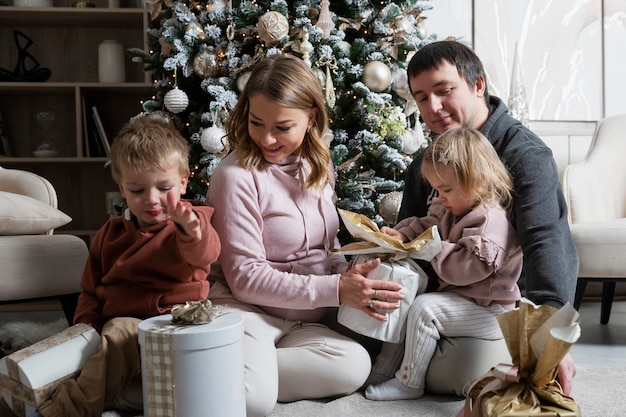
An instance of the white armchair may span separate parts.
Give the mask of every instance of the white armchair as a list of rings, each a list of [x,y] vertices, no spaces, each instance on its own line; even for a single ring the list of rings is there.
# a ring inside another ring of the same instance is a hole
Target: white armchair
[[[80,291],[80,279],[87,257],[88,251],[86,243],[77,236],[53,233],[53,229],[69,222],[71,218],[57,210],[57,194],[51,183],[42,177],[28,171],[0,168],[0,287],[0,304],[17,303],[29,300],[52,298],[58,298],[61,302],[68,321],[72,321],[77,295]]]
[[[626,114],[605,118],[599,122],[587,154],[582,162],[568,166],[565,171],[563,181],[564,194],[568,204],[570,227],[580,260],[578,281],[574,305],[575,309],[580,306],[587,283],[594,281],[603,283],[601,313],[601,324],[608,324],[617,281],[626,281],[626,160]]]

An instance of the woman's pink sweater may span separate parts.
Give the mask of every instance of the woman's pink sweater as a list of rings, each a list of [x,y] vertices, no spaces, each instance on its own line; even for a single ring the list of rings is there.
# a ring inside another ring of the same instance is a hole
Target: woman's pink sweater
[[[259,306],[268,313],[285,319],[311,322],[320,320],[328,306],[339,306],[338,279],[348,266],[343,255],[330,253],[332,246],[337,247],[338,216],[333,201],[334,183],[330,183],[321,190],[303,188],[309,169],[308,163],[299,157],[291,156],[276,164],[265,163],[258,169],[245,170],[237,163],[237,156],[234,151],[222,161],[211,177],[208,201],[214,208],[213,224],[220,237],[222,249],[219,261],[222,272],[217,278],[227,284],[237,300]]]

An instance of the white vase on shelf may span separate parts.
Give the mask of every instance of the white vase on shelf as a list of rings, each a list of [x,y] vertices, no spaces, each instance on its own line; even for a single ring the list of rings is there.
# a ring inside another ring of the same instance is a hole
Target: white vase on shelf
[[[124,48],[122,44],[114,40],[104,40],[99,44],[98,51],[98,70],[99,82],[106,83],[123,83],[125,80]]]

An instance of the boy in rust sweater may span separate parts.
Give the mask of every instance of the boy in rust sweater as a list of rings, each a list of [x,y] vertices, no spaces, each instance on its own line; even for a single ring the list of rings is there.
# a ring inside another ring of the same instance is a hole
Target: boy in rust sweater
[[[206,299],[209,293],[208,272],[220,253],[220,241],[210,222],[213,212],[212,207],[198,201],[180,200],[186,190],[189,174],[187,142],[167,119],[152,115],[137,118],[123,127],[114,140],[111,149],[111,171],[127,206],[122,215],[108,220],[94,237],[81,281],[81,292],[73,322],[90,324],[102,334],[101,347],[88,361],[78,377],[64,382],[56,390],[50,399],[42,404],[35,416],[99,417],[105,409],[113,407],[129,410],[141,410],[141,370],[138,337],[138,325],[141,320],[153,316],[169,313],[174,305]]]

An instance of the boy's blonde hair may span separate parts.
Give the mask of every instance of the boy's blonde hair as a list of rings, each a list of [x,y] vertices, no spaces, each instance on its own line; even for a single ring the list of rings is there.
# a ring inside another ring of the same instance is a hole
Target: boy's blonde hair
[[[421,173],[423,177],[427,167],[432,167],[439,176],[437,168],[443,165],[451,168],[460,187],[468,198],[475,198],[478,205],[487,203],[495,197],[507,209],[511,206],[513,184],[508,171],[490,142],[478,130],[463,127],[449,130],[440,135],[425,151],[421,168]]]
[[[190,175],[189,160],[189,150],[187,142],[169,120],[165,119],[160,116],[142,116],[131,121],[121,128],[112,143],[110,156],[112,176],[117,183],[122,182],[122,170],[129,170],[135,172],[156,168],[165,170],[176,167],[182,177]]]
[[[246,169],[259,167],[264,160],[261,151],[252,140],[248,132],[249,100],[251,96],[261,95],[280,106],[296,109],[307,110],[317,109],[315,121],[312,127],[305,137],[301,149],[301,157],[309,161],[312,171],[306,181],[306,187],[317,187],[321,188],[329,182],[330,151],[323,139],[327,131],[328,118],[324,105],[324,99],[319,79],[315,74],[300,58],[287,54],[278,54],[263,59],[256,63],[243,91],[239,96],[237,104],[230,114],[226,126],[227,135],[230,143],[237,154],[240,164]]]

